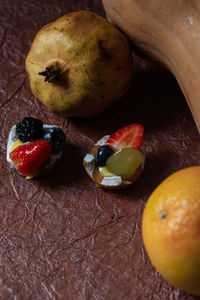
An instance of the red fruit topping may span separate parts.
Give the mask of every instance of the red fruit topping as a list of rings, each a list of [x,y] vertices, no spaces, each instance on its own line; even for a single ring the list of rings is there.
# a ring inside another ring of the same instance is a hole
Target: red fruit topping
[[[117,150],[119,150],[125,148],[134,147],[132,148],[139,149],[141,146],[143,137],[144,129],[142,125],[137,123],[136,123],[124,127],[120,129],[112,135],[110,137],[106,143],[108,145]]]
[[[46,140],[36,140],[38,141],[34,141],[27,144],[21,145],[15,148],[9,155],[10,158],[14,164],[17,169],[25,176],[35,176],[48,158],[52,150],[52,147],[50,143]]]

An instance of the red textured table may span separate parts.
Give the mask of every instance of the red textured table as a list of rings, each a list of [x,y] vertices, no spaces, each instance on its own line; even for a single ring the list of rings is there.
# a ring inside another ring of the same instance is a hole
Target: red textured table
[[[151,265],[143,246],[141,230],[142,215],[145,204],[153,189],[165,178],[173,172],[184,167],[200,164],[200,142],[197,130],[185,100],[174,78],[167,72],[151,68],[149,64],[136,58],[134,63],[135,69],[132,85],[124,98],[97,117],[88,119],[67,119],[51,113],[32,95],[24,66],[24,61],[36,32],[44,25],[69,12],[85,9],[104,15],[101,0],[64,1],[54,0],[0,0],[0,141],[1,145],[0,166],[0,299],[73,299],[107,299],[117,300],[142,299],[182,299],[198,299],[174,288],[164,281]],[[102,190],[96,187],[86,174],[82,166],[82,159],[91,146],[103,135],[112,133],[121,127],[134,122],[141,122],[146,127],[142,149],[146,155],[146,166],[140,179],[127,190],[111,191]],[[52,172],[45,177],[35,180],[26,180],[9,167],[6,161],[6,144],[10,128],[25,116],[30,116],[42,119],[46,124],[55,124],[64,130],[67,140],[63,158]]]

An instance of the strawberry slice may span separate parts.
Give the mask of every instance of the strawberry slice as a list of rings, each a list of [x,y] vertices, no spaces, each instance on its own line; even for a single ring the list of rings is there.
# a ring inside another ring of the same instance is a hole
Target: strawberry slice
[[[120,129],[112,135],[110,137],[107,141],[106,144],[115,149],[118,150],[125,148],[134,147],[132,148],[139,149],[141,146],[143,137],[144,129],[142,125],[137,123],[136,123],[124,127]]]
[[[31,177],[35,176],[44,164],[48,158],[52,150],[52,147],[50,143],[46,140],[37,140],[27,144],[21,145],[15,148],[9,155],[10,158],[15,166],[18,170],[20,172],[25,176],[29,176]]]

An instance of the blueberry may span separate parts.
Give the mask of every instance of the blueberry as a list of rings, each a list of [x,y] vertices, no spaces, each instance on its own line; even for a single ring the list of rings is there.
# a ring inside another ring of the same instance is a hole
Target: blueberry
[[[52,128],[45,130],[44,133],[43,138],[48,141],[52,144],[52,152],[55,153],[60,152],[58,151],[62,150],[62,149],[66,142],[65,134],[64,133],[60,128],[56,127],[52,127]]]
[[[102,146],[98,149],[95,160],[96,160],[96,164],[99,166],[105,166],[107,159],[114,153],[113,148],[112,150],[109,146],[103,145],[105,146]]]

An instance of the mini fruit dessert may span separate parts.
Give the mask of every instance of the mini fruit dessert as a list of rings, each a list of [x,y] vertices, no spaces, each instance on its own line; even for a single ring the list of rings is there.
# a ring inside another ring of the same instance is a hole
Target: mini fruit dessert
[[[55,126],[51,125],[43,125],[43,121],[30,117],[25,117],[22,121],[12,127],[9,135],[7,149],[7,160],[11,166],[18,170],[18,172],[26,177],[26,179],[31,179],[36,176],[43,174],[50,170],[61,157],[63,152],[63,148],[65,144],[65,135],[63,131],[59,128]]]
[[[51,111],[73,117],[89,117],[100,113],[108,106],[122,97],[127,90],[131,82],[133,67],[132,60],[132,56],[128,41],[124,35],[113,25],[109,23],[106,19],[90,11],[78,11],[63,16],[54,22],[46,25],[37,33],[26,59],[26,69],[29,79],[32,92]]]
[[[142,144],[143,134],[144,130],[142,124],[131,124],[119,130],[110,136],[106,135],[95,144],[86,155],[83,160],[83,164],[85,169],[87,173],[90,177],[99,187],[106,188],[115,189],[128,187],[130,185],[139,177],[144,167],[144,163],[145,159],[144,155],[139,149]]]
[[[144,210],[142,227],[144,244],[147,252],[153,265],[164,278],[170,283],[176,287],[193,294],[200,296],[200,166],[193,166],[195,167],[186,168],[174,173],[162,182],[153,192],[148,200]]]

